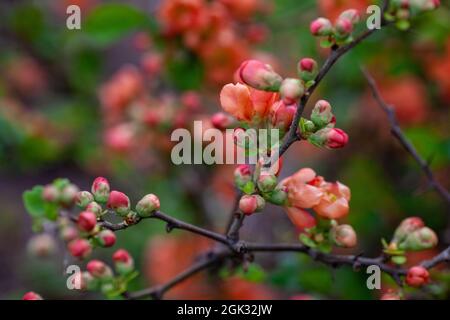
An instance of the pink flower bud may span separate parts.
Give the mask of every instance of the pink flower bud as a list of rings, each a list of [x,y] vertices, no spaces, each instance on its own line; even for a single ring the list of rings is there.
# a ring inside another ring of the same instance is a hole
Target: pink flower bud
[[[348,142],[348,136],[343,130],[336,128],[324,128],[311,135],[308,139],[309,142],[317,146],[321,147],[325,146],[325,147],[333,149],[340,148],[344,147]]]
[[[60,194],[57,188],[51,184],[50,184],[48,185],[47,185],[43,188],[42,197],[44,201],[53,202],[57,201],[60,195]]]
[[[43,233],[44,234],[39,234],[32,237],[29,241],[27,246],[28,252],[34,256],[42,258],[47,257],[54,253],[56,250],[56,246],[54,238],[51,235]]]
[[[92,249],[91,245],[88,240],[84,239],[75,239],[68,244],[68,249],[71,255],[78,258],[82,259],[86,257],[91,253]]]
[[[310,58],[304,58],[299,61],[299,62],[297,67],[299,76],[302,80],[306,82],[314,80],[318,73],[318,65],[316,61],[314,59]]]
[[[153,53],[149,53],[144,55],[141,59],[140,63],[142,68],[147,74],[152,76],[156,75],[160,73],[162,69],[162,59],[161,55]]]
[[[116,211],[119,215],[123,217],[127,215],[130,210],[130,201],[128,197],[124,193],[117,191],[111,191],[111,192],[108,199],[107,206],[109,208]]]
[[[391,289],[388,289],[386,293],[383,294],[380,298],[380,300],[401,300],[401,296],[398,292]]]
[[[240,189],[244,188],[248,183],[251,183],[252,179],[252,175],[250,166],[245,164],[241,165],[238,165],[234,171],[234,177],[235,185]]]
[[[190,111],[199,111],[201,108],[201,101],[200,97],[198,93],[194,91],[189,91],[184,93],[183,93],[181,97],[181,103]]]
[[[97,221],[96,215],[93,213],[88,211],[84,211],[80,213],[80,214],[77,221],[77,224],[80,230],[88,232],[92,230],[93,230],[96,225]]]
[[[116,236],[114,232],[110,230],[102,230],[97,236],[99,241],[103,247],[110,247],[114,245],[116,241]]]
[[[347,19],[353,24],[355,24],[359,22],[360,20],[360,16],[359,12],[355,9],[350,9],[346,10],[340,14],[338,19]]]
[[[239,202],[239,209],[246,215],[250,215],[257,211],[258,207],[258,200],[256,196],[254,195],[245,195],[243,196],[242,196]]]
[[[304,93],[304,87],[302,82],[298,79],[291,78],[287,78],[282,81],[281,86],[279,91],[284,103],[287,105],[295,104]]]
[[[340,18],[336,21],[335,25],[336,35],[340,38],[346,38],[352,33],[353,29],[353,25],[351,21],[349,19],[345,18]]]
[[[63,205],[68,207],[74,204],[75,202],[76,196],[79,190],[78,187],[73,184],[68,184],[68,185],[64,187],[62,191],[61,190],[60,200]]]
[[[91,202],[86,206],[85,211],[88,211],[94,213],[97,217],[101,217],[103,214],[103,209],[101,205],[94,201],[92,202]]]
[[[118,273],[123,274],[124,274],[128,273],[134,269],[134,261],[133,259],[127,251],[123,249],[118,249],[113,255],[113,260],[115,264],[115,267]]]
[[[404,219],[400,224],[395,231],[393,239],[393,241],[398,243],[399,242],[403,241],[409,234],[424,227],[425,225],[422,219],[418,217],[411,217]]]
[[[95,199],[94,198],[92,194],[90,192],[86,191],[81,191],[77,193],[75,197],[75,202],[79,207],[84,208],[91,202]]]
[[[271,123],[273,128],[277,128],[281,130],[280,136],[283,136],[289,129],[291,125],[298,107],[294,105],[287,105],[281,100],[274,103],[271,107],[270,111],[270,115]]]
[[[335,244],[342,247],[349,248],[356,246],[357,242],[357,236],[352,226],[345,224],[343,225],[339,225],[332,228],[331,232],[331,236]]]
[[[98,278],[112,277],[112,272],[110,268],[103,262],[99,260],[91,260],[87,265],[86,267],[88,271],[93,277]]]
[[[220,130],[224,130],[232,127],[235,123],[235,122],[234,118],[227,114],[222,112],[219,112],[212,115],[211,120],[212,125],[216,128]]]
[[[329,125],[333,121],[334,117],[331,106],[329,102],[325,100],[319,100],[315,105],[315,106],[312,111],[311,116],[311,120],[317,128],[322,128]]]
[[[424,267],[420,266],[414,266],[409,269],[406,276],[406,282],[409,286],[416,287],[420,287],[425,284],[429,283],[429,272]]]
[[[107,179],[102,177],[97,177],[94,181],[91,188],[91,191],[96,201],[101,203],[105,203],[108,199],[110,191],[110,187],[109,183]]]
[[[306,228],[311,228],[315,226],[317,222],[315,218],[307,211],[296,207],[286,207],[286,212],[289,218],[295,227],[300,231],[305,229]]]
[[[402,250],[418,251],[431,248],[437,245],[438,241],[437,236],[434,231],[427,227],[423,227],[410,233],[403,239],[398,242],[393,242],[398,244],[398,248]]]
[[[22,300],[43,300],[43,298],[38,294],[34,292],[30,291],[23,295]]]
[[[310,25],[310,30],[312,35],[317,36],[326,36],[331,35],[332,31],[332,25],[330,21],[330,20],[320,17],[313,21]]]
[[[69,242],[75,239],[79,236],[79,232],[78,231],[75,227],[69,226],[65,226],[61,228],[60,232],[60,236],[65,242]]]
[[[281,76],[276,73],[271,66],[260,61],[256,60],[248,60],[243,62],[238,70],[239,76],[242,81],[249,86],[259,90],[268,91],[273,91],[275,92],[279,90],[282,80]]]
[[[274,190],[277,184],[277,180],[276,176],[267,172],[262,172],[259,177],[257,183],[258,187],[261,192],[266,193],[270,192]]]
[[[137,214],[141,217],[149,217],[154,211],[159,210],[160,206],[160,201],[158,197],[156,195],[152,194],[147,194],[138,202],[136,206],[136,210]]]

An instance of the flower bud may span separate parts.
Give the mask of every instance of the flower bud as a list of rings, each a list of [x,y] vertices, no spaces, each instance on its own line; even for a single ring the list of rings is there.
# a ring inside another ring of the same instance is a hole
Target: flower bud
[[[235,121],[233,117],[223,112],[216,112],[211,118],[211,122],[214,127],[220,130],[224,130],[232,127],[235,123]]]
[[[429,274],[428,270],[421,266],[414,266],[409,269],[406,276],[406,282],[409,286],[416,287],[420,287],[425,284],[429,283]]]
[[[355,9],[350,9],[346,10],[340,14],[338,19],[347,19],[353,24],[355,24],[359,22],[360,20],[360,16],[359,12]]]
[[[270,112],[270,116],[272,127],[280,129],[282,131],[280,135],[283,136],[289,129],[291,125],[295,115],[297,108],[295,105],[286,105],[285,102],[280,100],[274,103],[271,107]]]
[[[75,199],[75,203],[81,208],[85,208],[88,204],[94,200],[94,198],[92,194],[90,192],[86,191],[81,191],[77,193]]]
[[[91,202],[86,206],[85,211],[88,211],[94,213],[97,217],[101,217],[103,214],[103,209],[101,205],[94,201],[92,202]]]
[[[60,199],[61,203],[66,206],[70,206],[74,204],[76,197],[77,194],[79,190],[78,187],[73,184],[67,184],[69,185],[65,186],[61,192]]]
[[[120,216],[125,217],[128,213],[130,210],[130,201],[128,197],[124,193],[117,191],[111,191],[107,203],[107,207],[111,209],[116,211]]]
[[[116,236],[114,232],[110,230],[106,229],[107,230],[102,230],[98,235],[97,237],[100,243],[103,247],[110,247],[114,245],[116,241]]]
[[[42,197],[44,201],[53,202],[57,201],[60,195],[59,191],[56,187],[51,184],[44,186],[42,193]]]
[[[401,300],[401,296],[398,292],[391,289],[388,289],[386,293],[383,294],[380,298],[380,300]]]
[[[83,290],[92,290],[92,291],[97,289],[99,284],[99,279],[94,278],[89,272],[85,271],[80,273],[82,274],[81,275],[79,280],[80,282],[80,289]],[[76,279],[74,276],[74,281],[76,281]]]
[[[77,221],[78,228],[83,231],[89,232],[89,231],[93,230],[96,225],[97,221],[96,215],[93,213],[89,211],[84,211],[80,213],[80,214]]]
[[[183,93],[181,97],[181,103],[190,111],[196,111],[200,110],[201,106],[201,101],[200,97],[198,93],[194,91],[190,91]]]
[[[256,60],[247,60],[242,63],[238,70],[239,78],[246,84],[256,89],[266,91],[273,91],[275,92],[279,90],[282,81],[282,77],[275,72],[271,66],[260,61]]]
[[[302,80],[306,82],[314,80],[318,73],[318,65],[316,61],[314,59],[310,58],[304,58],[299,61],[299,62],[297,67],[299,76]]]
[[[259,177],[257,183],[258,187],[261,192],[266,193],[270,192],[274,190],[277,184],[277,179],[275,175],[271,174],[268,172],[262,172]]]
[[[308,139],[309,142],[317,146],[322,147],[322,146],[333,149],[340,148],[344,147],[348,142],[348,136],[343,130],[336,128],[324,128],[311,135]]]
[[[30,291],[23,295],[22,300],[43,300],[43,298],[38,294],[34,292]]]
[[[353,25],[351,21],[349,19],[345,18],[339,18],[336,22],[335,24],[336,36],[341,39],[346,38],[353,32]]]
[[[91,253],[92,249],[91,245],[88,240],[84,239],[76,239],[71,241],[68,245],[68,249],[71,255],[78,258],[82,259],[86,257]]]
[[[434,231],[427,227],[422,227],[422,228],[411,233],[406,236],[406,238],[398,244],[398,248],[402,250],[406,250],[417,251],[431,248],[437,245],[438,239]]]
[[[97,177],[94,181],[91,188],[91,191],[96,201],[101,203],[105,203],[108,199],[110,191],[110,187],[109,183],[107,179],[102,177]]]
[[[54,238],[50,234],[42,233],[44,234],[39,234],[32,237],[29,241],[27,246],[28,252],[34,256],[42,258],[47,257],[54,253],[56,250],[56,246]]]
[[[345,224],[341,225],[339,225],[332,228],[331,232],[331,236],[335,244],[341,247],[350,248],[356,246],[357,242],[357,236],[352,226]]]
[[[60,236],[65,242],[69,242],[75,239],[79,236],[79,232],[78,231],[75,227],[71,226],[65,226],[61,228],[60,232]]]
[[[322,128],[326,126],[332,122],[334,118],[334,116],[332,112],[332,108],[329,102],[325,100],[319,100],[315,105],[315,106],[312,111],[311,116],[311,120],[317,128]]]
[[[234,173],[234,179],[235,183],[238,188],[243,188],[247,183],[251,182],[252,178],[251,170],[249,165],[244,164],[242,165],[238,165],[235,170]]]
[[[149,217],[154,211],[159,210],[160,206],[160,202],[158,197],[156,195],[152,194],[147,194],[138,202],[136,206],[136,210],[137,214],[141,217]]]
[[[296,103],[301,96],[303,96],[305,89],[304,91],[304,86],[302,82],[298,79],[291,78],[287,78],[282,81],[279,91],[284,103],[287,105],[290,105]]]
[[[327,36],[331,35],[333,29],[330,20],[321,17],[316,19],[310,24],[310,30],[312,35],[317,36]]]
[[[87,265],[86,267],[88,271],[93,277],[98,278],[107,278],[112,276],[112,270],[103,262],[99,260],[91,260]]]
[[[268,201],[276,205],[284,206],[286,204],[287,200],[288,192],[287,194],[286,188],[277,188],[269,194],[267,198]]]
[[[394,233],[393,240],[391,241],[397,243],[402,241],[411,233],[424,227],[425,225],[422,219],[418,217],[411,217],[404,219],[397,228]]]
[[[113,255],[113,260],[115,264],[115,268],[118,273],[122,274],[126,274],[130,272],[134,269],[134,261],[133,259],[127,251],[123,249],[118,249]]]
[[[239,209],[246,215],[250,215],[257,211],[261,211],[264,208],[265,204],[265,199],[258,195],[243,195],[239,202]]]

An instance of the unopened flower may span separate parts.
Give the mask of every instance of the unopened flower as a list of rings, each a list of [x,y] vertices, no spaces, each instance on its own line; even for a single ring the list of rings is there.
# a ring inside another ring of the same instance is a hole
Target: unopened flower
[[[286,207],[286,212],[289,218],[295,227],[299,230],[301,230],[314,227],[316,225],[316,221],[314,217],[308,212],[305,210],[295,207]]]
[[[59,191],[56,187],[51,184],[50,184],[48,185],[47,185],[43,188],[42,195],[43,200],[50,202],[53,202],[57,201],[60,196],[60,192]]]
[[[79,207],[84,208],[91,202],[94,200],[94,197],[90,192],[86,191],[80,191],[76,194],[75,201],[75,202]]]
[[[287,105],[290,105],[296,103],[301,96],[303,96],[305,89],[303,83],[298,79],[291,78],[287,78],[282,81],[279,91],[284,103]]]
[[[43,300],[43,298],[38,294],[34,292],[30,291],[30,292],[25,293],[23,297],[22,296],[22,300]]]
[[[420,287],[425,284],[429,283],[429,278],[430,276],[428,270],[421,266],[414,266],[409,269],[406,276],[406,282],[409,286],[416,287]]]
[[[223,112],[218,112],[214,114],[213,114],[211,118],[211,122],[214,127],[220,130],[224,130],[230,128],[235,124],[235,120],[229,115]]]
[[[68,249],[71,255],[78,258],[82,259],[86,257],[91,254],[92,248],[92,247],[88,240],[84,239],[76,239],[71,241],[68,245]]]
[[[257,195],[246,195],[242,196],[239,202],[239,209],[246,215],[250,215],[254,213],[255,212],[260,211],[264,208],[265,204],[265,201],[261,196]]]
[[[159,210],[160,206],[160,202],[158,197],[156,195],[152,194],[147,194],[138,202],[136,206],[136,210],[137,214],[141,217],[149,217],[154,211]]]
[[[119,215],[123,217],[127,215],[130,210],[130,201],[128,197],[128,196],[121,192],[117,191],[111,191],[111,192],[108,199],[107,206],[108,208],[116,211]]]
[[[97,217],[101,217],[103,213],[103,209],[101,205],[94,201],[92,202],[91,202],[86,206],[85,211],[88,211],[94,213]]]
[[[110,187],[109,183],[107,179],[102,177],[97,177],[94,181],[91,188],[91,191],[96,201],[101,203],[105,203],[108,199],[110,191]]]
[[[79,232],[76,227],[70,226],[63,226],[60,231],[60,235],[62,239],[66,242],[69,242],[75,239],[79,236]]]
[[[310,30],[312,35],[317,36],[330,36],[333,30],[331,22],[328,19],[320,17],[313,21],[310,25]]]
[[[380,300],[400,300],[402,299],[400,293],[391,289],[387,290],[380,298]]]
[[[281,100],[276,102],[271,106],[270,113],[270,117],[271,123],[273,128],[277,128],[281,130],[280,135],[283,136],[289,129],[295,116],[297,109],[296,105],[288,105],[283,101]]]
[[[297,67],[299,76],[302,80],[306,82],[314,80],[318,73],[318,65],[316,61],[314,59],[310,58],[304,58],[299,61],[299,62]]]
[[[98,239],[100,243],[103,247],[110,247],[114,245],[116,241],[116,236],[114,232],[106,229],[107,230],[102,230],[97,236]]]
[[[423,221],[420,217],[410,217],[405,219],[404,219],[397,228],[394,233],[393,241],[396,242],[400,242],[404,239],[411,233],[424,227],[425,225]]]
[[[360,20],[360,15],[357,9],[349,9],[347,10],[346,10],[340,14],[338,19],[347,19],[353,24],[355,24],[359,22]]]
[[[417,251],[431,248],[436,246],[438,242],[437,236],[433,230],[427,227],[423,227],[418,230],[412,232],[405,237],[402,241],[398,243],[398,248],[402,250],[406,250]]]
[[[245,164],[241,165],[238,165],[234,171],[234,181],[236,186],[240,189],[244,188],[249,183],[251,183],[252,179],[252,175],[250,166]]]
[[[86,267],[88,271],[93,277],[98,278],[102,278],[111,277],[112,275],[112,270],[103,262],[99,260],[91,260],[87,265]]]
[[[349,248],[356,246],[357,242],[357,236],[352,226],[345,224],[341,225],[338,225],[332,228],[331,231],[331,236],[335,244],[342,247]]]
[[[121,274],[126,274],[130,272],[134,269],[134,261],[133,259],[127,251],[123,249],[118,249],[113,255],[113,260],[115,264],[116,271]]]
[[[88,232],[94,229],[96,225],[97,221],[97,217],[96,216],[93,212],[88,211],[84,211],[79,214],[77,221],[77,224],[80,230]]]
[[[258,60],[247,60],[242,63],[238,70],[238,74],[241,81],[249,86],[258,90],[269,91],[273,91],[275,92],[279,90],[282,80],[281,76],[276,73],[270,65],[265,63]]]
[[[70,206],[74,204],[76,197],[77,194],[79,190],[78,187],[73,184],[69,184],[63,188],[60,195],[60,199],[61,203],[65,206]]]
[[[336,36],[340,38],[347,38],[353,31],[353,25],[350,19],[341,17],[340,19],[339,17],[335,24]]]
[[[181,97],[181,103],[191,112],[200,110],[201,106],[201,101],[200,96],[197,92],[193,91],[188,91],[184,93],[183,93]]]
[[[29,253],[37,257],[47,257],[54,253],[56,249],[56,246],[54,238],[50,235],[45,233],[41,234],[39,234],[32,237],[29,241],[27,247]]]
[[[270,192],[274,190],[277,184],[277,180],[276,176],[268,172],[262,172],[259,177],[257,183],[258,187],[260,191],[265,193]]]
[[[311,120],[317,128],[322,128],[329,125],[330,124],[334,125],[333,121],[335,121],[335,118],[332,112],[332,108],[329,102],[325,100],[319,100],[315,105],[312,111],[311,116]]]
[[[282,206],[286,205],[288,194],[285,187],[277,187],[277,188],[268,194],[266,199],[273,204]]]
[[[308,141],[313,144],[320,147],[325,147],[333,149],[341,148],[345,146],[348,142],[348,136],[346,132],[341,129],[335,128],[331,128],[327,127],[316,132],[308,137]]]

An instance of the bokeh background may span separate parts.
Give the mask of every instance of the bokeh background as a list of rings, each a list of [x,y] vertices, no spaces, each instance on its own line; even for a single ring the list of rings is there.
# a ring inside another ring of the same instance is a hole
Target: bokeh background
[[[317,16],[334,18],[345,9],[354,7],[363,11],[372,2],[368,0],[239,0],[187,1],[196,4],[192,10],[195,19],[186,19],[175,7],[179,0],[102,1],[98,0],[2,0],[0,4],[0,299],[15,299],[32,289],[46,298],[71,299],[102,298],[98,295],[66,290],[64,268],[69,259],[56,238],[56,250],[46,258],[30,255],[26,245],[33,236],[31,221],[22,204],[22,192],[37,184],[46,184],[59,177],[67,177],[83,189],[88,189],[94,177],[101,175],[108,177],[114,188],[126,192],[134,202],[149,191],[160,196],[163,212],[218,231],[224,229],[233,201],[232,166],[173,166],[170,160],[170,133],[176,127],[190,127],[193,120],[200,119],[207,125],[211,114],[220,110],[218,95],[222,85],[232,82],[234,69],[244,60],[253,57],[270,62],[283,76],[295,76],[297,60],[309,55],[322,62],[327,54],[309,33],[309,23]],[[359,243],[357,249],[341,251],[377,256],[381,249],[381,238],[389,239],[397,224],[406,216],[421,216],[440,236],[439,248],[408,256],[408,264],[429,257],[450,242],[449,211],[438,196],[427,188],[426,180],[416,164],[391,136],[385,116],[372,101],[359,66],[364,65],[373,73],[386,100],[395,106],[403,131],[427,160],[443,185],[450,189],[450,13],[447,1],[442,1],[441,9],[414,19],[413,26],[408,32],[390,28],[377,33],[342,59],[324,80],[311,101],[323,98],[331,101],[339,123],[350,135],[350,145],[338,151],[320,150],[304,143],[294,145],[285,156],[282,178],[307,165],[330,181],[340,180],[353,190],[348,219],[358,233]],[[210,299],[295,298],[378,299],[380,292],[366,289],[366,272],[353,272],[349,267],[333,270],[300,255],[290,254],[259,254],[247,273],[198,275],[169,293],[168,298]],[[211,244],[201,238],[178,231],[166,235],[163,223],[147,221],[119,234],[117,247],[127,248],[136,259],[141,274],[131,285],[136,289],[167,280],[192,262],[196,255]],[[242,233],[244,239],[266,241],[298,241],[296,232],[282,210],[269,205],[264,212],[247,218]],[[417,296],[427,298],[448,298],[450,294],[450,276],[437,270],[433,276],[438,282]],[[82,30],[66,29],[66,7],[71,4],[80,5],[82,12]],[[113,249],[101,249],[94,254],[109,261]],[[393,285],[387,277],[383,282],[383,291]],[[202,24],[207,26],[206,31],[197,31]],[[206,9],[208,19],[200,18]]]

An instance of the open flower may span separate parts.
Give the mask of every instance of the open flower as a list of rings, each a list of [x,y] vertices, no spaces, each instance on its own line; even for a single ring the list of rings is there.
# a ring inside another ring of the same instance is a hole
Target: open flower
[[[251,122],[256,121],[256,122],[260,121],[268,116],[271,107],[274,102],[278,100],[279,96],[277,93],[267,92],[254,89],[240,83],[235,84],[228,84],[223,87],[220,96],[220,101],[223,109],[241,121]]]
[[[314,210],[319,216],[330,219],[338,219],[343,217],[347,215],[349,210],[350,190],[348,187],[339,182],[333,183],[327,183],[322,187],[323,195],[320,200],[318,204],[313,207]]]
[[[287,178],[280,183],[286,187],[287,187],[288,193],[288,201],[290,206],[301,208],[311,208],[319,204],[323,195],[323,191],[321,190],[320,185],[316,185],[317,183],[316,179],[320,179],[312,169],[308,168],[303,168],[293,175]]]

